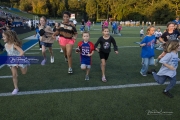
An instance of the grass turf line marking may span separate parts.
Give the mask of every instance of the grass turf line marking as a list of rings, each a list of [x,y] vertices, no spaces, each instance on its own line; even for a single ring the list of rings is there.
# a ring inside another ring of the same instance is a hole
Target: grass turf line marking
[[[139,87],[150,86],[158,86],[159,84],[154,82],[152,83],[147,83],[131,84],[119,85],[109,86],[105,86],[89,87],[85,87],[75,88],[59,89],[44,90],[30,91],[18,92],[17,96],[18,95],[25,95],[40,94],[55,93],[70,92],[81,91],[85,91],[100,90],[114,89],[127,88]],[[0,97],[5,96],[15,96],[10,93],[0,93]],[[180,81],[177,81],[176,84],[180,84]],[[169,84],[169,82],[165,82],[164,84]]]
[[[0,76],[0,80],[2,78],[12,78],[12,76]]]
[[[120,47],[117,48],[131,48],[140,47],[138,46],[122,46]],[[60,51],[60,48],[51,48],[54,49],[59,49]],[[38,49],[30,49],[33,50],[40,50]],[[110,48],[115,48],[113,47],[112,47]],[[72,49],[77,49],[75,48],[74,48]]]
[[[27,54],[39,54],[41,52],[30,52],[28,53],[24,53]]]
[[[33,47],[37,44],[38,44],[38,40],[37,43],[34,44],[25,50],[23,51],[25,52],[32,48]],[[6,65],[4,64],[0,66],[0,69]]]

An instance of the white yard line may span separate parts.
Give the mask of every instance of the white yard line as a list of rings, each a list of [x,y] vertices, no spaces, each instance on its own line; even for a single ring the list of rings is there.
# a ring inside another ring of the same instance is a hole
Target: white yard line
[[[117,47],[120,48],[135,48],[140,46],[119,46],[121,47]],[[53,48],[51,49],[56,49],[60,50],[60,48]],[[33,50],[40,50],[38,49],[30,49]],[[75,49],[77,48],[72,48]],[[112,46],[111,48],[113,48]]]
[[[29,53],[24,53],[27,54],[39,54],[41,52],[27,52]]]
[[[39,94],[55,93],[69,92],[82,91],[102,90],[113,89],[128,88],[140,87],[149,86],[155,86],[160,85],[154,82],[152,83],[145,83],[133,84],[119,85],[109,86],[105,86],[89,87],[85,87],[75,88],[59,89],[44,90],[30,91],[18,92],[17,96],[18,95],[24,95]],[[0,93],[0,97],[3,96],[12,96],[12,94],[10,93]],[[180,81],[177,81],[176,84],[180,84]],[[169,82],[165,82],[165,84],[169,84]]]
[[[12,76],[0,76],[0,80],[2,78],[12,78]]]
[[[25,40],[30,40],[34,39],[35,40],[36,39],[37,41],[37,37],[33,37],[35,36],[34,35],[30,36],[24,39]]]
[[[123,36],[123,33],[121,36],[117,34],[118,35],[114,34],[116,35],[113,34],[109,34],[112,35],[114,36],[112,37],[119,38],[124,38],[122,39],[127,38],[140,38],[138,34],[138,36]],[[90,37],[90,41],[92,39],[96,39],[99,40],[97,39],[101,36],[97,37]],[[82,40],[82,38],[77,38],[77,40]],[[28,40],[30,39],[26,39],[24,40]],[[36,40],[38,39],[34,39],[32,40]],[[98,34],[99,34],[99,33],[98,32]]]

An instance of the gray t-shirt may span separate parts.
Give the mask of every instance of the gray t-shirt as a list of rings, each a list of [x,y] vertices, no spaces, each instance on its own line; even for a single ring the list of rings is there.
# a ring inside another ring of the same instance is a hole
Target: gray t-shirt
[[[172,53],[168,53],[162,58],[161,59],[159,62],[162,63],[162,65],[158,73],[156,74],[160,76],[166,75],[164,76],[174,77],[176,74],[176,68],[177,70],[179,58],[178,57],[178,53],[170,52]],[[171,70],[163,65],[163,62],[164,63],[168,64],[174,67],[175,69],[175,70]]]

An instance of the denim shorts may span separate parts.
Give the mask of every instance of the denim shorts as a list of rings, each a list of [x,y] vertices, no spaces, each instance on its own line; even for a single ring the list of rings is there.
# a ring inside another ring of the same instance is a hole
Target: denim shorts
[[[46,47],[52,47],[52,43],[50,43],[40,42],[40,44]]]
[[[140,37],[143,37],[144,35],[145,34],[140,34]]]

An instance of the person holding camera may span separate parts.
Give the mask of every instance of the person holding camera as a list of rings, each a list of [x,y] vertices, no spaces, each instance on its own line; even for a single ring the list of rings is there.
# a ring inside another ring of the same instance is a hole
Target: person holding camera
[[[45,65],[46,61],[47,61],[46,54],[46,47],[50,48],[49,49],[50,55],[51,53],[51,58],[50,62],[53,63],[54,63],[54,57],[52,48],[52,44],[53,44],[55,39],[52,37],[53,32],[54,33],[51,28],[50,26],[46,25],[47,20],[43,15],[40,19],[40,24],[39,28],[40,40],[42,42],[40,42],[42,46],[42,54],[44,58],[44,59],[41,63],[41,65]]]

